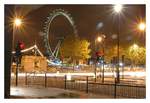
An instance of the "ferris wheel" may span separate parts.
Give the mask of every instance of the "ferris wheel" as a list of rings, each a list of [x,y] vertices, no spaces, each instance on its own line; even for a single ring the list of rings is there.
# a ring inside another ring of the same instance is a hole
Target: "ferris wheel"
[[[49,57],[53,58],[57,58],[58,56],[58,54],[62,41],[63,38],[59,39],[56,46],[54,50],[52,50],[51,45],[49,41],[50,35],[49,33],[51,26],[52,21],[58,16],[63,16],[68,20],[71,25],[73,29],[74,34],[77,35],[77,32],[75,24],[72,17],[71,18],[71,14],[70,14],[66,11],[62,9],[57,9],[53,11],[52,11],[47,18],[47,19],[46,21],[43,29],[44,29],[43,33],[44,41],[44,45],[46,49],[46,53],[47,53]]]

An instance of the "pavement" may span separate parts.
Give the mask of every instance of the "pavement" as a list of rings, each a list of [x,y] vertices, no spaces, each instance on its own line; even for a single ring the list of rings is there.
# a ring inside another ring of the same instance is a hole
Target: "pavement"
[[[19,87],[12,86],[11,89],[11,97],[9,98],[32,98],[30,99],[35,98],[84,98],[82,99],[87,98],[101,98],[103,99],[108,98],[106,99],[110,98],[114,98],[113,97],[106,95],[108,96],[104,95],[99,95],[98,93],[98,95],[90,93],[81,92],[77,91],[66,90],[58,88],[50,88],[52,87],[46,88],[42,86],[17,86]],[[77,95],[75,96],[70,96],[70,92],[73,95]],[[64,96],[67,94],[69,94],[69,96]],[[58,96],[61,95],[63,96]]]

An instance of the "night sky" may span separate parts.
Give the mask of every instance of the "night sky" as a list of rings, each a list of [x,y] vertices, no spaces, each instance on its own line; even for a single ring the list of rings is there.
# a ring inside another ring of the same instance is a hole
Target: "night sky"
[[[78,34],[78,36],[84,39],[87,39],[91,44],[91,49],[93,45],[94,44],[94,40],[98,35],[98,33],[104,33],[106,36],[106,45],[107,47],[111,47],[112,45],[116,45],[116,39],[112,39],[112,36],[118,32],[118,24],[120,23],[120,45],[124,46],[128,46],[134,42],[136,42],[140,45],[144,45],[144,36],[140,33],[135,30],[137,28],[135,25],[140,19],[145,20],[145,5],[124,5],[124,8],[120,16],[120,22],[118,20],[118,15],[116,15],[113,11],[113,5],[18,5],[17,7],[16,5],[15,13],[18,15],[22,15],[23,17],[23,23],[22,27],[15,32],[15,43],[18,39],[26,43],[25,44],[26,48],[32,46],[36,42],[39,48],[43,51],[45,50],[44,46],[43,37],[39,35],[41,34],[39,33],[43,31],[44,23],[46,21],[46,17],[50,14],[49,13],[56,9],[63,9],[69,13],[70,13],[74,21],[77,28]],[[50,31],[49,31],[51,39],[52,44],[51,42],[52,47],[54,47],[56,40],[57,42],[56,37],[59,37],[68,35],[73,33],[73,29],[70,24],[66,18],[62,16],[58,16],[52,22]],[[99,26],[100,24],[104,24],[103,25],[100,29]],[[9,8],[9,4],[4,6]]]

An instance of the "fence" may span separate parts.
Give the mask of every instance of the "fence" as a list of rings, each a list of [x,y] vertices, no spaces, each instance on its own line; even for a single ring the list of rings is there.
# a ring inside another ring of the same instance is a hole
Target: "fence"
[[[136,82],[131,81],[127,83],[126,82],[128,81],[123,81],[119,83],[116,83],[114,79],[114,81],[106,82],[102,83],[101,80],[101,78],[97,78],[97,82],[94,82],[94,78],[93,77],[85,76],[72,76],[68,77],[67,75],[63,76],[49,76],[46,74],[43,76],[37,76],[37,74],[27,74],[23,77],[19,77],[18,84],[21,85],[41,85],[47,87],[63,88],[64,89],[73,90],[82,91],[88,93],[92,93],[96,94],[105,95],[114,98],[146,98],[146,90],[145,85],[141,85],[134,83]],[[12,84],[14,84],[14,80],[12,80]]]

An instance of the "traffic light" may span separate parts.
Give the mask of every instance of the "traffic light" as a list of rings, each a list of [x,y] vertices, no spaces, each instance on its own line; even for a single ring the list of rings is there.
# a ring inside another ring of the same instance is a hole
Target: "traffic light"
[[[19,41],[18,40],[16,47],[16,57],[20,57],[21,55],[21,50],[25,49],[24,48],[24,43]]]
[[[97,55],[95,56],[103,56],[105,54],[101,51],[97,51],[95,54]]]
[[[104,61],[104,56],[103,52],[99,51],[100,52],[96,52],[97,62],[101,62]]]
[[[104,60],[103,56],[97,56],[97,62],[100,62]]]

